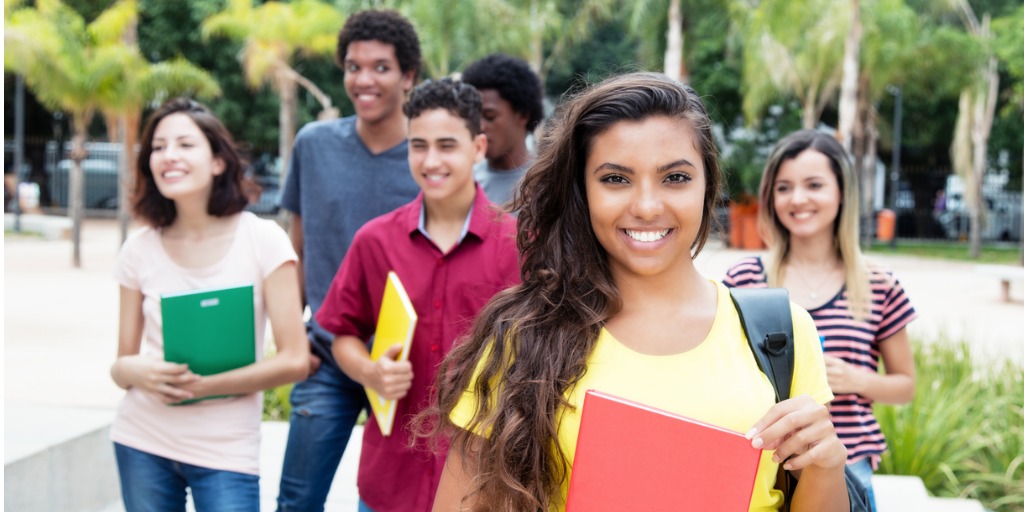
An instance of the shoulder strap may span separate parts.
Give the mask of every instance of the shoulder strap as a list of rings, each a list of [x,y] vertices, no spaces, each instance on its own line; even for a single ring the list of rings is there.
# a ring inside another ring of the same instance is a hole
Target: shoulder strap
[[[773,384],[776,394],[776,403],[789,398],[794,368],[794,355],[793,328],[787,290],[780,288],[731,288],[730,293],[751,349],[760,368]]]

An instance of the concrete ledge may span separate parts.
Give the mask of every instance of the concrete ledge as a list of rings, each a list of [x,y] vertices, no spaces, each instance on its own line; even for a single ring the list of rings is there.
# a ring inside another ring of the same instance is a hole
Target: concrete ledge
[[[119,497],[119,487],[113,451],[109,438],[109,426],[114,411],[71,408],[6,404],[5,409],[5,435],[4,506],[5,510],[91,512],[105,509]]]
[[[977,272],[994,277],[1000,282],[1002,298],[1003,302],[1011,302],[1010,285],[1011,281],[1024,282],[1024,266],[1002,265],[979,265],[975,267]]]
[[[30,214],[26,213],[21,215],[21,232],[38,234],[49,240],[66,239],[70,238],[72,223],[71,219],[67,217],[36,214]],[[11,213],[4,213],[5,230],[13,230],[15,223],[15,215]]]
[[[876,475],[872,475],[872,485],[874,490],[878,512],[902,512],[917,511],[940,512],[985,512],[984,507],[976,500],[952,498],[938,498],[929,496],[928,492],[920,478],[913,476],[891,475]]]

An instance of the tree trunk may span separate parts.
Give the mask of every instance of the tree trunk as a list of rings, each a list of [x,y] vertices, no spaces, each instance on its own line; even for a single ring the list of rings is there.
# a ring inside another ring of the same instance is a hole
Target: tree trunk
[[[310,80],[302,75],[286,64],[281,64],[282,68],[282,72],[286,74],[288,78],[294,81],[303,88],[317,100],[321,107],[321,112],[317,115],[318,120],[326,120],[340,118],[340,112],[337,108],[333,107],[331,98]]]
[[[544,62],[543,55],[543,21],[540,16],[537,4],[539,0],[534,0],[529,3],[531,31],[530,52],[529,66],[540,78],[543,85],[546,73],[543,67]]]
[[[684,43],[682,31],[683,18],[680,4],[682,0],[670,0],[668,16],[667,44],[664,59],[664,71],[665,75],[674,80],[688,82],[688,78],[683,76]]]
[[[118,217],[120,233],[120,244],[126,240],[132,212],[131,207],[131,198],[137,171],[137,144],[141,114],[136,108],[122,116],[123,129],[122,152],[121,164],[119,168],[120,176],[119,180]]]
[[[864,70],[857,78],[857,83],[854,88],[857,93],[851,128],[849,146],[853,154],[855,169],[858,175],[860,183],[862,240],[865,248],[869,247],[874,238],[874,202],[875,180],[875,163],[872,153],[874,143],[872,105],[869,95],[870,83],[870,75]]]
[[[814,129],[817,122],[817,117],[816,113],[817,107],[817,91],[814,87],[808,89],[807,93],[803,101],[802,112],[802,129]]]
[[[141,107],[137,105],[122,113],[120,119],[121,163],[119,167],[119,178],[118,182],[119,192],[117,213],[120,232],[120,243],[123,244],[127,237],[128,229],[131,217],[131,209],[130,200],[137,169],[137,159],[136,144],[138,139],[141,114]],[[136,15],[133,20],[124,30],[121,36],[122,43],[129,47],[138,48],[138,20]]]
[[[71,234],[73,247],[72,264],[74,268],[81,268],[81,226],[84,214],[84,173],[82,164],[86,156],[86,151],[84,146],[87,135],[88,119],[92,116],[83,112],[72,114],[71,122],[73,127],[72,146],[71,154],[72,164],[69,179],[68,202],[68,214],[72,221],[72,230]]]
[[[296,82],[288,78],[283,74],[279,74],[278,92],[280,101],[279,116],[279,156],[282,163],[280,181],[284,184],[287,174],[290,157],[296,131],[297,93],[298,86]]]
[[[859,58],[862,33],[862,27],[860,15],[860,0],[850,0],[851,14],[851,25],[846,38],[842,69],[843,71],[839,104],[838,138],[846,150],[850,152],[852,145],[851,140],[854,122],[857,115],[859,64]]]
[[[971,131],[972,153],[972,186],[975,187],[977,206],[971,220],[970,245],[970,256],[976,259],[980,257],[981,245],[980,233],[984,219],[984,207],[985,203],[982,188],[983,178],[986,170],[987,146],[990,131],[994,118],[995,106],[999,83],[997,57],[991,56],[988,61],[987,66],[981,70],[982,85],[976,94],[974,104],[973,125]],[[988,34],[989,18],[986,14],[983,24],[983,33]]]

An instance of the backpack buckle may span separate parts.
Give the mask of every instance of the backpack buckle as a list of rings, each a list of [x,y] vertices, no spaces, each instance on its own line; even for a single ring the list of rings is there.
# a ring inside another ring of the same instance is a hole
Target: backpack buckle
[[[773,355],[780,355],[784,353],[788,342],[788,337],[785,333],[777,332],[766,334],[765,341],[765,345],[769,353]]]

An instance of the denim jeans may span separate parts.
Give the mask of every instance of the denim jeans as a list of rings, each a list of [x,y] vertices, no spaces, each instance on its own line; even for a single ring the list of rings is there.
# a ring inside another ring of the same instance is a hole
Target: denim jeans
[[[207,468],[186,464],[114,443],[115,454],[121,485],[122,495],[126,512],[169,512],[186,510],[186,489],[191,489],[196,512],[218,512],[222,511],[239,512],[259,512],[259,477],[255,475]]]
[[[358,503],[358,512],[374,512],[374,510],[367,505],[361,498]]]
[[[870,456],[848,466],[850,474],[860,482],[864,486],[867,491],[870,506],[872,510],[877,510],[871,479],[873,472]]]
[[[306,380],[296,384],[291,394],[292,409],[288,441],[283,463],[277,510],[281,512],[301,511],[306,512],[322,511],[336,471],[348,442],[354,425],[367,401],[363,388],[353,381],[334,365],[325,360],[318,370]]]

